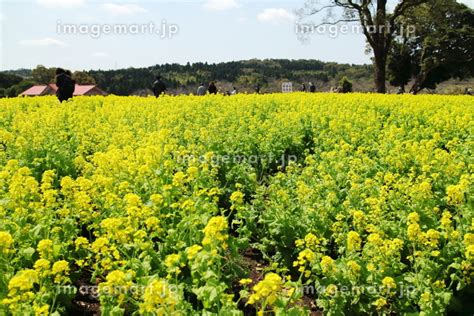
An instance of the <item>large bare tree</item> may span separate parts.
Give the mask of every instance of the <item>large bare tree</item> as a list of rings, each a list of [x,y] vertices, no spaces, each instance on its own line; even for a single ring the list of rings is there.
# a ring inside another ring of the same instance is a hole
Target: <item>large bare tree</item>
[[[355,22],[359,23],[369,45],[373,52],[374,72],[374,78],[376,91],[380,93],[386,93],[387,59],[399,19],[407,10],[430,0],[394,0],[390,2],[395,4],[393,11],[389,9],[389,0],[325,0],[319,1],[311,0],[307,0],[303,9],[296,11],[301,21],[305,18],[313,16],[322,12],[327,11],[327,15],[322,23],[313,26],[318,27],[324,25],[334,25],[347,22]],[[342,9],[342,14],[333,14],[336,9]]]

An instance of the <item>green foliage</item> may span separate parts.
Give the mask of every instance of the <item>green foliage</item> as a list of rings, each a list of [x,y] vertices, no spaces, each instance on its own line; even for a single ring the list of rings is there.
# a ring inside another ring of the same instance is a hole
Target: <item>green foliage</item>
[[[398,43],[393,43],[391,51],[389,57],[388,65],[389,77],[389,81],[392,86],[400,87],[404,88],[409,82],[412,76],[412,70],[411,57],[408,49],[405,45]]]
[[[339,86],[342,93],[349,93],[353,91],[353,84],[348,78],[344,76],[339,82]]]
[[[411,90],[414,94],[424,89],[436,89],[438,84],[453,78],[465,79],[474,76],[474,36],[474,11],[466,6],[453,0],[434,0],[426,3],[405,13],[403,19],[404,24],[414,26],[415,30],[414,34],[409,34],[398,32],[398,41],[391,51],[389,69],[391,76],[391,84],[403,86],[411,78],[416,78]]]
[[[5,73],[0,73],[0,88],[6,89],[21,82],[24,79],[21,77],[13,74]]]
[[[198,63],[182,65],[176,64],[167,64],[144,68],[134,68],[104,71],[92,71],[88,73],[95,78],[98,86],[110,93],[118,95],[129,95],[138,90],[149,87],[153,83],[155,74],[162,74],[170,90],[184,87],[184,91],[193,92],[201,82],[215,81],[232,83],[242,88],[246,88],[250,91],[258,84],[271,91],[276,91],[280,88],[275,84],[271,87],[272,83],[283,79],[298,82],[315,82],[327,83],[332,80],[336,80],[344,75],[367,81],[371,80],[372,74],[372,65],[357,65],[330,63],[314,60],[259,60],[255,60],[229,62],[216,64]]]
[[[81,71],[77,71],[73,73],[73,78],[76,82],[77,84],[84,85],[96,85],[96,79],[86,72]]]
[[[29,80],[23,80],[23,81],[4,90],[4,96],[7,97],[16,97],[20,95],[21,93],[29,88],[34,85],[34,82],[33,82]]]
[[[55,68],[46,68],[46,67],[42,65],[38,65],[35,69],[32,70],[32,77],[34,82],[38,84],[42,84],[46,85],[54,82],[55,76]]]

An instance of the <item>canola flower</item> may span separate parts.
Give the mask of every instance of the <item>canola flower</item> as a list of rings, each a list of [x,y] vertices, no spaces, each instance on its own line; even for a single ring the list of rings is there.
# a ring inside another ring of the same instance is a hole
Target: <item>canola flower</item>
[[[10,289],[10,294],[13,295],[20,291],[27,291],[32,289],[34,285],[34,284],[38,283],[39,279],[38,274],[35,270],[27,269],[21,271],[10,280],[8,286],[9,291]]]
[[[41,306],[35,305],[33,306],[33,310],[35,314],[35,316],[45,316],[49,315],[50,305],[46,304],[45,304]]]
[[[243,204],[244,194],[242,192],[236,191],[231,194],[230,199],[233,203],[238,204]]]
[[[190,247],[189,246],[186,250],[187,258],[189,260],[193,260],[198,254],[202,249],[203,248],[199,245],[194,245]]]
[[[247,303],[252,305],[259,303],[266,303],[270,305],[274,304],[278,297],[283,286],[283,282],[282,278],[278,275],[274,273],[270,273],[265,275],[264,279],[258,283],[253,287],[253,292],[250,296]]]
[[[391,277],[385,277],[382,281],[382,285],[387,288],[390,289],[396,288],[397,286],[393,278]]]
[[[321,263],[322,272],[325,274],[332,272],[335,268],[335,264],[334,260],[330,257],[329,256],[325,256],[321,259]]]
[[[173,275],[178,275],[181,271],[182,266],[183,268],[183,263],[179,262],[181,261],[181,256],[178,254],[171,254],[166,257],[166,258],[164,263],[167,268],[169,278]]]
[[[204,237],[202,241],[202,245],[205,246],[212,245],[216,245],[223,248],[227,248],[226,240],[228,239],[227,230],[228,226],[227,219],[222,216],[217,216],[211,218],[208,223],[204,229]]]
[[[376,300],[373,304],[377,309],[378,310],[382,309],[383,308],[387,305],[387,303],[386,299],[382,298],[380,298]]]
[[[74,244],[75,243],[76,250],[80,249],[85,248],[89,245],[89,241],[84,237],[79,237],[75,240]]]
[[[100,295],[116,297],[119,304],[123,303],[129,294],[129,290],[133,284],[131,280],[131,275],[119,270],[116,270],[109,273],[106,278],[106,281],[99,284],[98,291]]]
[[[309,249],[316,249],[320,242],[320,241],[314,234],[310,233],[305,236],[304,241],[306,245]]]
[[[37,250],[40,255],[40,257],[45,258],[50,258],[53,253],[53,241],[49,239],[45,239],[43,240],[42,240],[38,243]]]
[[[13,238],[9,232],[0,231],[0,252],[4,254],[5,254],[9,253],[14,242]]]
[[[306,94],[280,95],[239,95],[232,98],[213,96],[203,98],[185,97],[143,98],[101,97],[77,98],[59,107],[54,97],[0,99],[0,252],[1,314],[28,315],[64,314],[63,297],[58,301],[56,286],[68,284],[71,277],[92,272],[91,284],[100,283],[101,289],[148,285],[146,293],[101,293],[102,314],[131,312],[150,315],[243,314],[236,302],[243,297],[252,297],[259,313],[306,315],[309,310],[295,289],[318,283],[327,289],[316,297],[316,305],[329,314],[340,315],[362,310],[372,314],[444,313],[457,294],[472,284],[474,257],[472,202],[473,183],[471,153],[474,112],[471,98],[459,96],[417,96]],[[254,284],[241,273],[247,269],[242,258],[250,246],[262,252],[269,266],[268,277],[253,286],[257,288],[232,298],[230,284]],[[358,286],[384,287],[389,291],[368,297],[354,295],[353,300],[343,300],[338,288]],[[419,288],[419,295],[398,297],[396,280]],[[303,275],[299,280],[283,279],[277,275]],[[289,164],[287,154],[298,158]]]
[[[311,250],[309,249],[305,249],[299,253],[298,256],[297,260],[293,262],[293,266],[295,267],[299,267],[298,270],[299,272],[303,273],[305,277],[309,277],[311,273],[311,266],[315,261],[317,257],[315,253]],[[306,267],[310,267],[307,270]]]
[[[50,267],[51,267],[51,263],[49,260],[45,259],[38,259],[34,264],[34,269],[38,272],[41,277],[45,277],[51,274]]]
[[[153,280],[146,288],[143,297],[143,303],[140,304],[140,313],[147,315],[157,315],[161,316],[173,314],[175,311],[176,306],[179,302],[180,297],[178,295],[166,281],[160,280]]]
[[[360,250],[362,241],[358,233],[354,231],[350,231],[347,236],[347,247],[349,251],[356,251]]]

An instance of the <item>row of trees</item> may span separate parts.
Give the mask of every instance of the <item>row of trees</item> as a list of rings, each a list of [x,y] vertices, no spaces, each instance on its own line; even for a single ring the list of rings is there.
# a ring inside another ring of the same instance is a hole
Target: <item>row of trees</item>
[[[0,73],[0,97],[15,97],[22,92],[32,86],[34,82],[28,79],[25,80],[24,78],[18,75],[6,73]]]
[[[98,85],[110,93],[118,95],[130,95],[141,89],[149,87],[153,81],[156,74],[160,74],[164,76],[169,89],[178,90],[185,92],[194,92],[200,83],[207,83],[212,80],[224,82],[253,91],[255,86],[259,86],[264,89],[278,81],[287,80],[299,83],[314,81],[324,83],[336,81],[345,76],[355,79],[367,80],[371,77],[372,67],[368,65],[355,65],[331,63],[327,63],[316,60],[273,60],[258,60],[238,61],[215,64],[198,63],[182,65],[178,64],[167,64],[144,68],[134,68],[104,71],[90,71],[89,74],[95,78]]]
[[[0,73],[0,97],[15,97],[34,85],[46,85],[51,83],[55,83],[55,74],[56,68],[48,68],[41,65],[30,71],[23,69],[13,73],[6,72]],[[95,85],[96,81],[92,76],[85,72],[79,71],[73,72],[73,79],[79,84],[85,85],[90,84]]]
[[[278,91],[280,82],[289,80],[298,83],[314,82],[320,89],[329,90],[329,85],[336,85],[339,80],[345,76],[359,82],[367,83],[370,79],[372,71],[372,65],[358,65],[342,64],[312,60],[256,60],[238,61],[214,64],[198,63],[182,65],[178,64],[168,64],[158,65],[146,68],[133,68],[105,71],[101,70],[74,72],[73,77],[78,84],[95,84],[109,93],[119,95],[127,95],[144,93],[150,88],[157,74],[163,75],[169,89],[178,92],[193,92],[202,83],[207,83],[212,80],[224,83],[230,87],[237,86],[242,91],[254,91],[256,86],[267,91]],[[48,68],[41,65],[32,70],[21,70],[10,73],[0,73],[0,95],[15,96],[35,84],[46,84],[53,83],[55,79],[55,68]],[[13,80],[2,80],[2,78],[16,78]]]
[[[46,85],[55,82],[55,76],[56,68],[48,68],[44,66],[40,65],[31,71],[31,76],[33,81],[37,84],[42,84]],[[94,77],[83,71],[76,71],[71,74],[73,78],[77,84],[86,85],[95,85],[96,81]]]
[[[425,88],[435,88],[438,83],[453,78],[462,78],[471,77],[474,72],[474,63],[473,59],[474,49],[474,14],[473,10],[455,0],[397,0],[394,10],[390,11],[388,0],[327,0],[326,5],[320,5],[318,1],[308,0],[304,8],[297,12],[303,24],[307,19],[326,11],[327,15],[323,22],[315,26],[328,25],[335,25],[341,23],[359,23],[363,31],[369,48],[373,54],[374,76],[374,81],[377,93],[385,93],[387,89],[387,77],[391,78],[389,83],[404,88],[412,78],[414,83],[410,90],[414,94]],[[406,32],[408,26],[412,26],[413,32]],[[341,14],[335,14],[333,10],[339,10]]]

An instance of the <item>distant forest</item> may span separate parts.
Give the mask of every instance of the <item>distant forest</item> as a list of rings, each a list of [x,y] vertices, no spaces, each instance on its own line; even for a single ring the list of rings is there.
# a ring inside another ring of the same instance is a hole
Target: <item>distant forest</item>
[[[136,93],[145,87],[149,87],[157,74],[161,75],[171,90],[181,93],[195,92],[200,83],[208,83],[212,81],[216,81],[221,90],[230,90],[235,86],[238,90],[252,92],[258,84],[263,91],[270,92],[281,91],[281,81],[293,81],[297,90],[302,83],[312,82],[320,88],[328,88],[345,76],[354,81],[370,81],[372,77],[372,66],[366,65],[355,65],[331,63],[327,63],[316,60],[250,60],[215,64],[201,63],[188,64],[184,65],[174,64],[159,65],[147,68],[134,68],[106,71],[93,71],[87,72],[96,79],[97,84],[108,92],[119,95],[127,95]]]
[[[132,68],[113,70],[95,70],[89,71],[77,72],[78,83],[85,84],[89,83],[95,84],[108,93],[118,95],[148,95],[156,75],[161,75],[168,87],[169,93],[175,94],[182,93],[194,93],[201,82],[207,84],[211,81],[215,81],[222,93],[235,87],[241,92],[253,92],[256,86],[260,86],[262,92],[274,92],[281,91],[281,82],[290,81],[294,83],[294,89],[299,90],[302,84],[314,83],[319,91],[327,91],[339,81],[344,76],[353,81],[355,90],[360,91],[371,91],[373,70],[371,65],[340,64],[332,62],[324,62],[316,60],[296,60],[271,59],[267,60],[256,60],[240,61],[211,64],[206,63],[170,64],[157,65],[145,68]],[[53,69],[39,66],[36,70],[30,70],[24,69],[0,73],[0,89],[8,89],[13,84],[18,85],[23,79],[22,87],[33,84],[44,84],[55,81]],[[17,92],[11,90],[9,94]],[[5,78],[8,73],[9,79]],[[48,75],[44,76],[47,71]]]
[[[318,92],[328,92],[332,88],[338,86],[341,79],[347,77],[352,83],[354,92],[374,92],[373,73],[373,65],[365,65],[343,64],[313,60],[298,60],[268,59],[266,60],[253,60],[229,62],[213,64],[204,63],[172,64],[157,65],[145,68],[132,68],[113,70],[74,71],[73,78],[80,84],[92,84],[96,85],[108,93],[121,96],[138,95],[143,96],[152,94],[151,89],[156,75],[161,75],[168,88],[168,94],[183,94],[195,93],[201,82],[206,85],[211,81],[215,81],[220,92],[232,91],[234,87],[240,92],[254,92],[258,85],[262,93],[280,92],[282,83],[288,81],[294,82],[294,91],[300,90],[303,83],[308,87],[309,82],[314,83]],[[33,69],[24,69],[0,72],[0,97],[14,97],[35,84],[46,84],[55,82],[55,68],[47,68],[41,65]],[[441,84],[436,88],[436,93],[451,94],[463,94],[466,88],[474,87],[474,78],[464,81],[453,79]],[[388,91],[395,94],[398,87],[390,86]],[[434,93],[428,89],[425,93]]]

